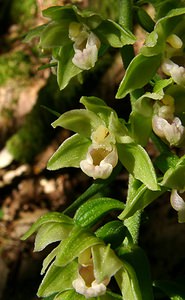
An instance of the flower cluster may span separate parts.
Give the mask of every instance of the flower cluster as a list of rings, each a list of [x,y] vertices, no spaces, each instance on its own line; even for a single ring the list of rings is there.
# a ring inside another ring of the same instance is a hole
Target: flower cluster
[[[55,241],[60,241],[59,245],[46,257],[43,263],[42,274],[46,273],[40,286],[38,292],[38,297],[47,297],[53,294],[56,294],[55,300],[56,298],[68,290],[73,290],[75,293],[83,295],[85,299],[98,297],[106,294],[108,285],[112,277],[118,273],[122,274],[124,266],[123,262],[119,259],[115,253],[110,247],[110,245],[105,245],[103,241],[87,230],[82,229],[74,224],[72,219],[60,213],[48,213],[40,218],[29,230],[24,236],[23,239],[27,238],[36,231],[38,230],[35,241],[35,251],[43,250],[47,245]],[[43,236],[46,232],[50,234]]]

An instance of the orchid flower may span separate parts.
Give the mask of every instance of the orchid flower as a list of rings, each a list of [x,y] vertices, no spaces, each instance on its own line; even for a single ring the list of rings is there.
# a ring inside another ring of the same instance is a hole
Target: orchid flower
[[[166,49],[165,58],[163,61],[161,66],[162,70],[166,75],[171,76],[175,83],[179,84],[177,85],[185,86],[185,69],[184,65],[181,65],[176,62],[181,60],[183,59],[178,59],[183,56],[183,41],[177,35],[173,34],[172,34],[166,39],[167,44]],[[176,61],[173,61],[173,57],[174,59]]]
[[[153,130],[157,136],[158,136],[162,139],[170,144],[170,146],[179,146],[183,141],[185,137],[185,128],[182,124],[180,119],[179,118],[174,116],[175,108],[174,103],[174,99],[169,95],[165,95],[161,101],[157,101],[154,105],[154,115],[152,119],[152,126]]]

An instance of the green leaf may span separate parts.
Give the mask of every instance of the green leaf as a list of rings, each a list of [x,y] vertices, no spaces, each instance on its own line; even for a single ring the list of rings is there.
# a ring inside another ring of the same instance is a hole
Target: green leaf
[[[143,87],[145,85],[146,85],[155,74],[161,63],[161,54],[156,55],[151,57],[147,57],[141,54],[138,54],[131,62],[128,67],[122,81],[121,82],[116,95],[116,98],[123,98],[130,92]],[[141,75],[141,71],[142,69],[142,73]]]
[[[115,275],[118,271],[123,265],[121,260],[117,257],[113,250],[110,247],[110,245],[104,246],[106,245],[97,245],[92,248],[92,255],[94,267],[94,274],[97,281],[99,283],[108,278],[108,279]]]
[[[54,170],[66,167],[79,167],[80,163],[81,160],[85,159],[88,148],[89,147],[91,143],[89,139],[83,137],[77,134],[76,134],[74,135],[73,135],[69,138],[65,140],[53,155],[49,160],[48,163],[47,168],[50,170]]]
[[[138,99],[132,104],[132,111],[130,115],[130,119],[129,120],[131,125],[131,129],[132,135],[136,143],[138,143],[144,146],[146,145],[150,136],[152,130],[152,126],[153,106],[153,102],[152,104],[153,99],[160,99],[161,97],[160,95],[152,93],[146,93]]]
[[[128,198],[127,196],[127,201],[126,206],[123,212],[119,215],[119,219],[123,220],[129,218],[134,215],[134,214],[136,211],[144,209],[146,207],[156,199],[162,195],[166,190],[166,188],[162,188],[161,190],[156,191],[152,191],[145,186],[147,185],[141,184],[141,182],[135,179],[134,178],[134,182],[132,185],[132,191],[130,192],[131,194]]]
[[[56,265],[60,266],[64,266],[69,263],[77,257],[78,257],[80,253],[81,253],[88,248],[93,246],[97,244],[102,244],[103,242],[90,232],[86,231],[85,230],[81,228],[76,226],[71,232],[67,238],[59,245],[59,248],[57,256],[55,262]]]
[[[113,47],[118,48],[120,48],[124,46],[124,45],[133,44],[136,40],[135,36],[127,29],[122,27],[118,24],[115,22],[111,20],[104,20],[94,31],[100,39],[102,41],[106,44],[108,44]]]
[[[54,295],[44,298],[44,300],[54,300],[55,294]],[[43,299],[42,298],[42,300],[43,300]]]
[[[43,275],[48,267],[55,258],[57,254],[59,245],[53,249],[47,256],[44,260],[42,265],[41,274],[42,275]]]
[[[40,251],[44,249],[47,245],[57,241],[60,241],[67,237],[73,226],[72,224],[56,223],[51,222],[53,223],[48,223],[41,226],[39,229],[35,239],[35,244],[34,251]]]
[[[123,268],[120,270],[118,272],[115,276],[117,282],[121,290],[122,294],[122,299],[125,300],[143,300],[141,294],[138,281],[134,268],[128,263],[124,261],[123,264]]]
[[[115,220],[107,223],[98,229],[95,233],[96,236],[101,239],[107,244],[111,244],[111,247],[114,248],[118,247],[121,244],[125,237],[126,233],[126,229],[123,223],[117,220]]]
[[[185,180],[184,182],[185,174],[185,156],[184,156],[182,157],[181,157],[176,165],[168,169],[164,175],[162,182],[160,183],[161,185],[172,189],[183,190],[185,189]]]
[[[77,8],[76,6],[72,5],[73,6],[70,5],[66,6],[59,6],[51,7],[43,11],[43,15],[56,21],[61,22],[64,20],[68,20],[70,22],[78,22],[86,24],[90,29],[96,28],[102,21],[102,17],[96,13],[92,11],[83,9],[82,11]]]
[[[152,285],[151,275],[149,263],[146,255],[144,251],[139,247],[135,245],[127,248],[125,247],[120,248],[118,252],[119,257],[125,262],[129,263],[129,265],[131,265],[135,272],[138,282],[142,300],[153,300],[154,298],[153,294]]]
[[[170,281],[164,280],[158,280],[154,282],[154,286],[160,289],[172,300],[184,300],[185,298],[185,290],[184,283]]]
[[[57,80],[60,90],[63,90],[68,84],[71,79],[82,72],[82,70],[77,67],[72,63],[72,59],[74,55],[74,51],[72,45],[73,44],[69,44],[64,46],[60,49],[59,54],[60,57],[58,61],[57,74]]]
[[[72,49],[72,42],[69,38],[68,31],[68,26],[69,26],[68,22],[64,21],[61,23],[54,22],[48,23],[48,24],[41,33],[40,36],[40,46],[41,44],[42,48],[46,48],[61,47],[69,43]]]
[[[76,279],[78,275],[78,263],[75,261],[73,261],[67,265],[63,267],[61,267],[54,265],[54,263],[51,265],[43,279],[39,287],[37,295],[40,297],[46,297],[51,295],[55,293],[64,291],[64,290],[72,288],[72,281]]]
[[[75,290],[69,290],[65,291],[57,295],[54,299],[55,300],[86,300],[85,296],[82,295],[75,292]],[[93,300],[95,300],[98,298],[93,298],[95,297],[89,299]]]
[[[98,299],[99,300],[122,300],[122,296],[118,294],[114,293],[110,291],[106,291],[108,292],[104,295],[100,297],[102,298]]]
[[[93,112],[99,116],[105,123],[108,127],[109,121],[110,116],[113,111],[103,100],[97,97],[92,96],[88,97],[84,96],[82,98],[81,96],[80,103],[82,103],[86,108],[86,109],[92,112]]]
[[[53,6],[43,10],[43,12],[42,13],[44,17],[49,18],[53,20],[63,22],[64,20],[73,21],[77,21],[75,12],[74,11],[72,6]]]
[[[43,224],[52,223],[61,223],[71,225],[73,224],[73,220],[69,217],[61,213],[57,212],[49,212],[40,217],[31,227],[23,236],[21,239],[24,240],[26,239],[39,229]]]
[[[123,203],[117,200],[110,198],[109,198],[103,197],[105,198],[101,198],[93,199],[89,200],[80,206],[75,215],[74,218],[75,223],[81,226],[81,227],[88,228],[92,226],[100,219],[106,214],[113,210],[123,210],[125,206],[124,205]]]
[[[26,36],[23,41],[26,42],[30,42],[33,38],[38,37],[40,36],[42,32],[46,27],[47,25],[45,24],[43,25],[41,25],[34,28],[30,30],[29,31],[26,35]]]
[[[173,83],[173,79],[171,78],[167,79],[163,79],[159,80],[155,83],[153,91],[154,91],[154,93],[160,94],[162,97],[164,94],[163,89],[172,84]]]
[[[139,23],[145,30],[149,32],[153,31],[155,24],[155,23],[148,13],[147,14],[146,10],[141,7],[138,7],[136,11],[137,15],[137,20],[138,18]]]
[[[125,125],[124,122],[119,120],[117,115],[115,111],[110,107],[101,99],[93,96],[89,97],[85,96],[81,97],[80,101],[86,108],[88,110],[95,113],[97,115],[104,121],[106,126],[108,127],[111,132],[115,137],[118,143],[129,143],[133,141],[129,135],[128,130]]]
[[[53,127],[60,126],[67,129],[74,131],[83,136],[90,137],[93,130],[97,128],[102,122],[100,119],[94,112],[83,109],[75,109],[77,110],[72,110],[67,112],[63,114],[55,121],[52,124]]]
[[[121,162],[126,168],[134,177],[142,182],[150,189],[156,191],[154,190],[159,190],[159,188],[157,182],[155,171],[152,163],[146,151],[140,145],[134,144],[125,144],[123,145],[119,145],[117,146],[119,158]]]

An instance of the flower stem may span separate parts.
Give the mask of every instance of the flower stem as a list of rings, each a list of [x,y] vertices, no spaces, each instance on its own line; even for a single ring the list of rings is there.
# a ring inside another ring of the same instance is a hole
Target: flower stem
[[[64,210],[64,213],[69,215],[77,210],[79,206],[95,195],[111,183],[116,177],[120,172],[122,168],[122,165],[118,163],[118,164],[114,169],[110,177],[104,180],[100,179],[95,181],[85,192],[81,195],[68,207]]]
[[[132,9],[133,5],[132,0],[121,0],[119,1],[120,5],[119,9],[120,13],[119,18],[119,23],[122,27],[126,27],[127,29],[132,30],[133,25],[132,24]]]

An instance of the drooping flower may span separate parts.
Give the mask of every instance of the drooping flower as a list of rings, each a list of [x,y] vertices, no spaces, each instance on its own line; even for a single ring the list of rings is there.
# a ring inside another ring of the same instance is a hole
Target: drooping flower
[[[94,66],[98,59],[98,55],[100,46],[105,46],[106,49],[109,46],[119,48],[127,44],[133,44],[135,41],[135,37],[129,30],[125,29],[115,22],[111,20],[105,19],[100,15],[91,11],[81,10],[74,5],[68,5],[64,6],[53,6],[43,11],[43,16],[50,20],[48,22],[30,31],[27,36],[27,41],[37,36],[40,38],[39,45],[43,52],[51,58],[52,56],[52,60],[50,64],[57,76],[57,81],[61,90],[65,88],[71,79],[79,74],[84,70],[88,70]]]
[[[181,145],[185,138],[185,128],[182,124],[180,119],[174,115],[175,109],[174,103],[174,99],[169,95],[164,95],[164,97],[160,100],[162,101],[157,101],[154,105],[154,115],[152,119],[152,126],[153,130],[155,133],[157,135],[162,139],[170,144],[170,146],[177,146]]]
[[[170,201],[173,208],[177,211],[178,215],[178,222],[180,223],[184,223],[185,221],[185,206],[184,195],[184,191],[181,192],[174,189],[173,189],[171,193]],[[181,197],[180,195],[181,193]]]
[[[72,284],[77,293],[84,295],[86,299],[87,298],[97,297],[105,294],[107,289],[107,285],[110,283],[111,277],[115,275],[120,269],[122,267],[122,263],[119,259],[115,254],[113,250],[110,249],[110,246],[100,245],[95,246],[87,249],[80,255],[78,259],[79,265],[78,277],[72,282]],[[98,262],[103,259],[105,265],[106,261],[109,265],[109,268],[101,266],[101,263],[98,267]]]
[[[77,109],[69,111],[60,116],[57,120],[52,123],[52,127],[60,126],[70,130],[76,133],[64,141],[48,161],[47,169],[54,170],[66,167],[73,167],[80,168],[89,176],[95,179],[99,178],[104,179],[108,178],[111,174],[118,162],[118,158],[125,168],[138,179],[146,184],[150,189],[154,190],[158,189],[158,187],[154,169],[149,157],[144,148],[137,144],[133,139],[123,119],[119,119],[117,113],[105,103],[102,99],[95,97],[84,97],[79,100],[85,107],[85,109]],[[140,173],[140,160],[144,165],[143,169],[146,170],[147,176],[144,171]],[[151,177],[147,170],[151,169]]]
[[[118,155],[117,150],[115,145],[116,141],[115,138],[109,131],[105,126],[101,125],[91,134],[92,143],[88,150],[86,158],[80,162],[80,166],[83,172],[87,174],[89,176],[93,177],[94,179],[99,178],[105,179],[110,176],[114,167],[117,165],[118,159]]]
[[[169,121],[163,118],[156,116],[154,116],[152,120],[153,131],[161,138],[169,142],[170,146],[177,146],[184,140],[185,134],[185,129],[181,122],[179,118],[175,117],[172,121],[169,122]]]
[[[98,51],[100,47],[101,43],[99,39],[94,33],[90,31],[79,23],[73,22],[69,25],[69,36],[72,41],[74,41],[73,47],[75,52],[73,59],[72,57],[72,62],[79,68],[83,70],[87,70],[93,67],[94,67],[95,64],[98,58]]]
[[[175,34],[171,34],[166,40],[166,46],[165,57],[163,60],[161,67],[162,71],[168,76],[171,76],[175,83],[176,83],[181,86],[185,86],[185,69],[184,64],[183,41]]]

